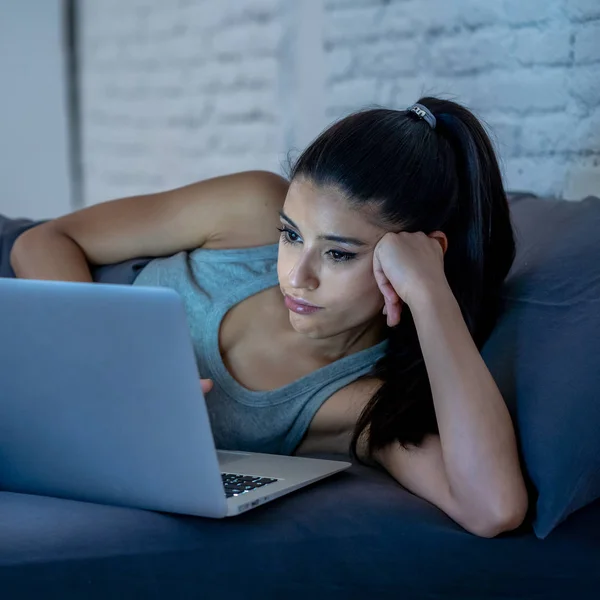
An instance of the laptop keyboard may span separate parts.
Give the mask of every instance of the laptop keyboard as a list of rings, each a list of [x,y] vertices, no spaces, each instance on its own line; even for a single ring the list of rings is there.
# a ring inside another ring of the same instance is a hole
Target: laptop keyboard
[[[277,479],[247,475],[227,473],[222,473],[222,479],[227,498],[238,496],[278,481]]]

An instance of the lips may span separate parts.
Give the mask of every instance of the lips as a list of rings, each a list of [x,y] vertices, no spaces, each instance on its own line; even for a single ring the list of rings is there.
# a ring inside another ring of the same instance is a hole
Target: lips
[[[312,314],[322,309],[322,308],[307,302],[303,300],[294,298],[286,294],[284,296],[284,302],[287,308],[292,311],[298,314]]]

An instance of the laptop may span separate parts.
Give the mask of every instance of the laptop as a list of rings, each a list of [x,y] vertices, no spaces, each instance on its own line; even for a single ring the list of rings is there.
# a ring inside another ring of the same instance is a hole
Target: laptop
[[[99,503],[216,518],[237,515],[352,466],[349,462],[216,449],[182,299],[170,288],[0,278],[0,490],[46,495]]]

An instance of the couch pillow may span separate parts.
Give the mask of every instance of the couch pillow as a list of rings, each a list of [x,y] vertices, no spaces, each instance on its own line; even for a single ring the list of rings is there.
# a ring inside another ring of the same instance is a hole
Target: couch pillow
[[[537,537],[543,539],[573,512],[600,497],[600,198],[589,197],[581,201],[567,201],[514,193],[509,197],[518,253],[503,288],[503,310],[491,335],[482,348],[482,355],[500,390],[512,415],[529,484],[533,484],[537,497],[533,497],[533,528]]]
[[[10,218],[0,214],[0,277],[14,277],[14,272],[10,264],[10,252],[15,241],[20,234],[33,227],[46,221],[36,221],[25,218]]]

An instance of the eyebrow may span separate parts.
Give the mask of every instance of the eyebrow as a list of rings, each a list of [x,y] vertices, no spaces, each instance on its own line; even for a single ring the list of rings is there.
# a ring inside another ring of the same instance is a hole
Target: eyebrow
[[[333,234],[322,234],[316,238],[320,240],[325,240],[357,246],[361,247],[367,245],[366,243],[356,238],[335,235]],[[300,229],[281,209],[279,212],[280,217],[286,221],[292,226],[298,230]]]

